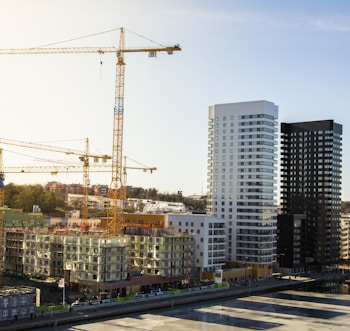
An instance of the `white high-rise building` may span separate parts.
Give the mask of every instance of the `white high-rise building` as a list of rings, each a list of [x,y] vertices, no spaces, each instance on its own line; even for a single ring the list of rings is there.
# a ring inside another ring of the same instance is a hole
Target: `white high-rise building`
[[[214,105],[209,107],[209,142],[208,165],[208,215],[226,220],[226,257],[228,261],[241,261],[245,263],[254,263],[263,268],[270,268],[276,254],[277,202],[277,152],[278,130],[278,106],[268,101],[254,101],[246,102]]]

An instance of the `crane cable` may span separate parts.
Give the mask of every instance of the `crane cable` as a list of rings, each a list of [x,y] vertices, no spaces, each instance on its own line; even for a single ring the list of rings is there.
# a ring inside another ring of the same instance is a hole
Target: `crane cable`
[[[61,44],[77,40],[88,38],[104,34],[120,30],[122,28],[117,28],[109,30],[108,30],[96,33],[78,37],[65,40],[57,42],[47,44],[34,47],[32,47],[32,49],[49,47],[52,46]],[[125,28],[123,29],[139,37],[157,45],[163,47],[165,47],[165,45],[157,42],[153,40],[135,32]]]
[[[115,28],[117,29],[113,29],[100,32],[92,34],[79,37],[69,39],[61,41],[48,44],[42,45],[40,46],[34,47],[31,49],[39,48],[43,48],[47,47],[64,43],[73,41],[87,38],[103,34],[120,30],[120,28]]]

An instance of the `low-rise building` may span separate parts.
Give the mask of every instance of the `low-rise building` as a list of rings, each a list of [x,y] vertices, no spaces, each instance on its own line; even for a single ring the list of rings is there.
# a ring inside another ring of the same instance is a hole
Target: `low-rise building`
[[[36,288],[23,286],[24,287],[5,287],[0,287],[0,320],[11,320],[27,318],[33,318],[35,314],[36,308],[36,302],[40,302],[40,293]]]

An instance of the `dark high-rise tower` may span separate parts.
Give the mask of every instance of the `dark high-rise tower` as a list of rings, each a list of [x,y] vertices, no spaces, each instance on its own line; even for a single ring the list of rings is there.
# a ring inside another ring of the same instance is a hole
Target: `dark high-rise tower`
[[[303,219],[298,243],[294,241],[291,247],[286,247],[287,239],[293,234],[283,231],[284,226],[279,226],[278,243],[278,253],[283,255],[285,267],[294,267],[295,261],[299,260],[300,264],[317,267],[334,266],[339,263],[339,230],[341,199],[341,156],[342,126],[331,120],[293,123],[281,123],[281,200],[282,214],[278,222],[288,221],[287,215],[303,215]]]

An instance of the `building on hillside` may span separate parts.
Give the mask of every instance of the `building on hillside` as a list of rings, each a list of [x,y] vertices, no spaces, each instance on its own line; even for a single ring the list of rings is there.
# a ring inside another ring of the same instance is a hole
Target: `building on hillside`
[[[103,210],[107,210],[107,209],[109,205],[109,199],[103,196],[88,195],[87,200],[89,210],[90,209]],[[67,196],[67,201],[68,205],[72,206],[79,207],[82,205],[83,195],[81,194],[75,194],[69,193]]]
[[[226,223],[224,220],[204,215],[182,214],[166,214],[166,227],[174,227],[181,233],[186,233],[194,235],[194,245],[193,268],[193,277],[197,279],[201,279],[203,273],[213,273],[218,269],[222,269],[225,263],[225,247]]]
[[[301,262],[311,269],[322,270],[327,267],[338,267],[340,255],[340,231],[339,227],[341,206],[341,161],[342,139],[342,126],[329,119],[323,121],[317,121],[293,123],[281,123],[281,198],[282,214],[305,214],[305,221],[302,229],[305,245],[301,251]],[[278,253],[280,256],[283,242],[278,242]],[[280,233],[280,238],[289,235]]]
[[[45,186],[45,190],[48,191],[56,193],[71,194],[78,194],[82,195],[83,193],[83,185],[79,184],[64,184],[59,182],[53,181],[52,182],[48,182]],[[108,197],[108,192],[109,188],[108,185],[102,185],[98,184],[96,185],[92,185],[89,190],[89,195],[93,195],[97,196]]]
[[[48,182],[45,186],[45,190],[50,192],[57,193],[67,193],[67,184],[60,183],[55,181],[51,181],[53,182]]]
[[[266,101],[254,101],[237,103],[220,104],[209,107],[209,137],[208,160],[208,184],[207,207],[208,215],[224,220],[226,224],[226,261],[246,262],[255,263],[259,268],[258,277],[266,277],[272,273],[272,267],[276,254],[276,241],[277,213],[276,209],[277,195],[276,181],[277,177],[277,159],[278,107],[273,103]]]
[[[84,190],[84,188],[82,184],[65,184],[53,181],[54,182],[48,182],[45,186],[45,190],[56,193],[71,194],[83,194]]]
[[[170,212],[174,213],[178,212],[182,213],[186,211],[186,207],[183,203],[179,202],[158,201],[130,198],[132,199],[126,199],[124,208],[130,208],[136,212],[141,212],[145,214],[162,214]],[[107,197],[101,196],[88,195],[88,206],[89,210],[107,211],[110,201]],[[67,196],[67,203],[72,207],[77,208],[81,208],[83,198],[83,194],[73,194],[69,193]]]
[[[171,212],[174,213],[183,213],[187,210],[186,209],[185,205],[181,202],[177,202],[159,201],[153,201],[149,200],[145,205],[143,210],[143,214],[144,213],[162,214]]]
[[[198,201],[205,200],[206,200],[207,196],[206,194],[194,194],[189,196],[186,198]]]
[[[92,193],[96,196],[99,196],[108,197],[108,193],[109,189],[108,185],[103,185],[99,184],[97,185],[92,185],[91,188]]]

